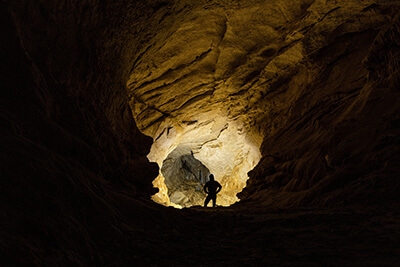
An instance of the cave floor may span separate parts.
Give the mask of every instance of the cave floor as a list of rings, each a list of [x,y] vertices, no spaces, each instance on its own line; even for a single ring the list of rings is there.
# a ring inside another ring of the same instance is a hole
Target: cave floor
[[[383,207],[309,208],[304,209],[259,211],[261,209],[247,210],[242,206],[235,206],[227,208],[220,207],[214,208],[193,207],[181,210],[173,210],[174,216],[161,216],[160,224],[139,230],[128,228],[130,246],[113,251],[121,255],[118,259],[108,258],[109,264],[122,265],[142,264],[148,266],[216,266],[247,266],[306,265],[387,266],[400,266],[400,213],[399,204]],[[115,253],[109,250],[110,256]]]

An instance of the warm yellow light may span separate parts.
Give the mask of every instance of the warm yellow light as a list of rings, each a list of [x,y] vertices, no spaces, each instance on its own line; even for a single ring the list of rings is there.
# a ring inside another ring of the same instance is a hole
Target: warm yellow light
[[[222,206],[229,206],[238,201],[237,195],[245,186],[248,178],[247,174],[258,162],[260,158],[259,145],[254,139],[249,138],[249,134],[245,131],[245,127],[216,113],[199,115],[191,121],[196,121],[196,123],[180,123],[169,121],[164,124],[159,131],[158,138],[154,142],[148,157],[150,161],[157,162],[161,169],[163,162],[172,151],[179,146],[189,147],[195,158],[203,163],[214,175],[216,180],[220,182],[223,187],[217,198],[217,205]],[[168,189],[165,184],[165,180],[160,170],[159,176],[153,181],[153,185],[160,191],[151,198],[156,202],[166,206],[173,206],[178,208],[187,207],[194,205],[202,205],[204,200],[200,200],[197,198],[190,198],[189,192],[180,192],[187,195],[190,201],[184,204],[171,202],[168,196]],[[163,129],[168,128],[168,132]]]
[[[159,192],[152,196],[152,200],[156,202],[165,206],[173,206],[173,207],[181,209],[183,207],[179,205],[171,202],[168,196],[168,190],[166,186],[164,181],[165,179],[161,173],[160,173],[153,182],[153,185],[154,187],[159,189]]]

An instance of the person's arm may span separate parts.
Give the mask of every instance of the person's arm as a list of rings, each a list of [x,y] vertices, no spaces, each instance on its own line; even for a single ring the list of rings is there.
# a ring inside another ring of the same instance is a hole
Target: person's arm
[[[222,187],[218,182],[218,188],[216,193],[219,193],[221,191]]]
[[[207,185],[205,185],[204,188],[204,192],[207,194],[209,194]]]

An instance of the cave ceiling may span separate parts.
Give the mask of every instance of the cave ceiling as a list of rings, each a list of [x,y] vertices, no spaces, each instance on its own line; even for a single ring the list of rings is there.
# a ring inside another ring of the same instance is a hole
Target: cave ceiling
[[[154,17],[159,20],[155,35],[143,45],[136,58],[127,84],[134,116],[140,129],[145,133],[155,138],[167,127],[203,122],[198,119],[199,114],[214,112],[226,117],[243,123],[247,130],[256,130],[257,120],[268,120],[272,131],[290,115],[290,107],[299,97],[306,86],[310,84],[321,66],[312,60],[312,55],[341,35],[361,32],[372,29],[381,23],[385,19],[370,6],[377,1],[329,1],[293,0],[277,1],[202,1],[191,3],[183,1],[161,8]],[[269,114],[279,114],[279,118],[273,116]]]
[[[127,85],[133,116],[140,130],[152,138],[154,142],[148,158],[162,166],[163,160],[179,145],[187,146],[197,159],[204,163],[223,185],[222,202],[231,204],[238,200],[236,194],[245,187],[248,172],[256,166],[261,156],[259,149],[263,140],[274,134],[287,124],[299,106],[315,105],[312,100],[330,98],[336,88],[323,89],[324,71],[337,61],[351,54],[357,54],[357,59],[366,56],[367,48],[357,53],[358,46],[372,41],[376,34],[375,29],[388,20],[375,1],[346,1],[276,0],[272,1],[182,1],[163,5],[155,12],[147,29],[144,40],[134,57]],[[346,80],[340,76],[359,76],[354,83],[364,83],[368,72],[353,73],[349,72],[341,73],[338,67],[333,73],[330,83],[335,84],[335,79]],[[161,176],[155,184],[166,197],[167,191]],[[312,95],[306,104],[303,100],[305,95]],[[356,36],[357,43],[352,41],[352,36]],[[167,203],[165,199],[157,202]]]

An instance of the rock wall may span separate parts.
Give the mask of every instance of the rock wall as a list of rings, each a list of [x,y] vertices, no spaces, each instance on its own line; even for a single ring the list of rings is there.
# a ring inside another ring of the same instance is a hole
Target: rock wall
[[[249,174],[251,178],[243,195],[255,200],[265,206],[336,205],[380,204],[385,205],[399,201],[398,191],[400,184],[396,177],[399,172],[399,93],[398,50],[399,40],[399,25],[398,7],[384,7],[374,4],[361,11],[382,14],[385,19],[383,23],[358,31],[349,31],[349,26],[342,24],[328,35],[330,42],[310,54],[310,63],[317,69],[312,80],[291,107],[291,114],[285,123],[270,131],[262,144],[263,157],[258,166]],[[285,87],[291,90],[293,78]],[[270,120],[278,120],[278,116],[270,116]]]
[[[389,201],[398,200],[395,193],[399,186],[397,182],[389,182],[397,171],[398,133],[388,125],[396,124],[398,109],[398,63],[395,59],[397,54],[398,1],[305,1],[261,1],[229,2],[221,1],[175,2],[159,10],[165,14],[159,20],[157,31],[143,46],[133,65],[127,85],[134,115],[140,129],[155,139],[163,136],[167,129],[187,129],[195,125],[200,128],[206,121],[199,116],[205,112],[211,120],[220,112],[227,120],[242,125],[241,130],[256,141],[262,139],[261,151],[263,159],[249,176],[248,187],[240,197],[254,199],[266,206],[292,206],[329,203],[363,203],[385,198]],[[217,162],[237,161],[240,151],[232,151]],[[375,184],[388,189],[376,190]],[[378,61],[384,65],[375,70]],[[387,148],[379,146],[384,141]],[[215,148],[212,155],[219,153]]]
[[[102,265],[111,248],[125,241],[122,214],[130,214],[128,207],[135,209],[137,218],[141,216],[133,199],[144,198],[155,192],[151,183],[158,173],[158,165],[149,163],[145,156],[150,151],[151,139],[139,132],[132,117],[125,89],[121,49],[114,44],[114,33],[108,28],[117,24],[115,10],[119,10],[120,6],[98,1],[12,1],[7,3],[0,1],[2,36],[1,41],[1,108],[0,112],[1,128],[0,134],[1,150],[0,208],[1,212],[0,255],[1,265],[57,266],[61,263],[68,265]]]
[[[170,123],[174,127],[170,133],[195,129],[215,143],[200,139],[207,149],[194,151],[223,171],[227,165],[231,173],[240,173],[254,166],[260,157],[255,145],[261,145],[262,160],[249,174],[250,178],[237,207],[269,208],[318,205],[385,204],[399,201],[399,60],[399,30],[398,1],[299,1],[147,1],[109,0],[32,1],[0,1],[1,36],[1,61],[0,158],[1,164],[0,195],[0,262],[5,265],[98,265],[119,264],[119,256],[138,261],[126,247],[153,251],[142,229],[151,228],[157,238],[175,211],[159,207],[147,199],[155,192],[151,183],[158,174],[158,166],[147,161],[152,139],[167,140]],[[169,237],[182,238],[172,230],[170,235],[164,235],[164,247],[171,249]],[[206,114],[224,115],[214,128]],[[219,149],[226,151],[221,158],[213,152]],[[186,225],[169,223],[183,229],[192,229]],[[233,154],[226,143],[239,148]],[[234,159],[225,166],[217,161]],[[224,188],[237,186],[227,180]],[[225,128],[225,119],[235,127]],[[239,170],[232,167],[236,164],[246,166]],[[227,134],[230,128],[235,135]]]
[[[162,165],[161,172],[165,179],[165,183],[170,201],[182,207],[197,205],[202,205],[206,196],[203,190],[203,187],[208,180],[208,177],[210,173],[206,166],[194,157],[190,148],[180,146],[170,153],[164,161]]]

